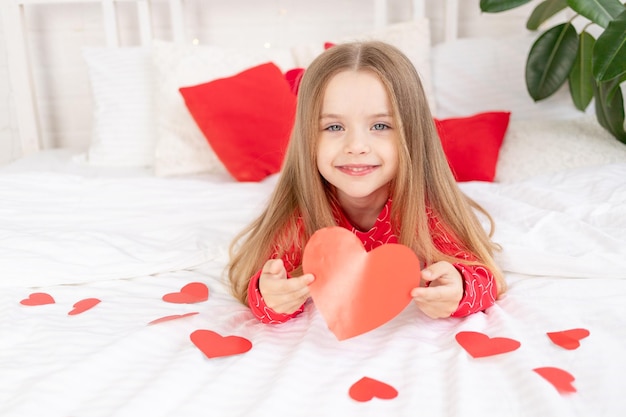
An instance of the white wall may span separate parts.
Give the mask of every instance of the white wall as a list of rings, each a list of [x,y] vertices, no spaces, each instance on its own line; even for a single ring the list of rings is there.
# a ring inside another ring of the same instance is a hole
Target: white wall
[[[17,149],[18,141],[16,136],[12,103],[11,104],[9,77],[7,65],[7,58],[6,53],[4,31],[0,21],[0,165],[14,159],[19,156],[19,150]]]
[[[81,57],[81,47],[104,45],[100,5],[71,4],[55,5],[31,5],[26,8],[26,19],[31,40],[31,59],[35,69],[36,94],[38,98],[44,147],[84,147],[89,139],[91,125],[91,99],[85,67]],[[373,0],[186,0],[185,19],[188,38],[224,46],[260,46],[269,43],[275,47],[288,47],[294,44],[325,40],[369,31],[373,25]],[[461,21],[459,28],[461,36],[499,35],[522,32],[529,8],[493,15],[481,14],[478,0],[460,0]],[[0,22],[0,165],[20,157],[20,150],[8,74],[4,31]],[[138,35],[134,28],[135,9],[128,3],[118,3],[120,31],[124,45],[138,43]],[[443,37],[441,0],[427,0],[427,12],[431,18],[433,43],[440,42]],[[393,21],[406,20],[411,14],[411,0],[390,0],[389,18]],[[154,23],[156,36],[169,40],[167,9],[164,3],[157,3],[155,9],[157,17]]]

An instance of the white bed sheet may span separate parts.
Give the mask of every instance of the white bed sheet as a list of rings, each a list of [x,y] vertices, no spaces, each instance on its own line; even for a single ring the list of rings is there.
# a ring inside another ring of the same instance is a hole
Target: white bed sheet
[[[243,227],[259,209],[271,191],[275,177],[270,177],[261,183],[239,183],[220,174],[172,178],[156,178],[147,170],[104,170],[83,165],[73,159],[74,155],[66,151],[51,153],[44,163],[24,163],[6,168],[0,176],[1,209],[0,226],[0,270],[4,274],[0,286],[38,286],[56,284],[74,284],[106,279],[126,278],[192,267],[215,258],[216,254],[225,251],[234,231]]]
[[[240,184],[213,177],[157,178],[146,175],[119,177],[24,169],[2,170],[0,183],[0,416],[201,416],[435,415],[440,416],[623,416],[626,410],[623,382],[626,369],[626,165],[620,164],[557,173],[515,184],[465,183],[462,188],[491,212],[497,223],[495,239],[505,248],[498,258],[505,271],[511,289],[494,307],[464,319],[430,320],[410,304],[398,317],[378,329],[346,341],[337,341],[311,303],[299,318],[278,326],[262,325],[228,294],[223,277],[229,239],[258,212],[275,183],[275,176],[260,184]],[[190,334],[199,328],[244,337],[252,342],[252,350],[240,355],[209,359],[190,341]],[[487,358],[472,359],[454,339],[459,331],[480,331],[492,337],[510,337],[522,343],[519,350]],[[398,390],[396,399],[358,402],[348,396],[349,387],[364,375],[388,383]],[[162,295],[179,290],[190,282],[204,282],[209,288],[209,300],[191,305],[163,302]],[[532,369],[547,366],[559,367],[574,375],[576,392],[563,396]],[[568,351],[553,344],[545,333],[581,327],[591,332],[578,349]],[[55,304],[27,307],[19,302],[37,291],[53,296]],[[95,297],[102,302],[80,315],[67,315],[77,301]],[[198,312],[187,317],[152,325],[147,324],[160,317]]]

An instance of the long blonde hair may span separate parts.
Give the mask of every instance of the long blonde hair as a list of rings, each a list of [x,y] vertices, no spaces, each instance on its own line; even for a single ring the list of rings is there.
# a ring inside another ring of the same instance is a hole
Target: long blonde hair
[[[378,76],[387,90],[400,136],[398,147],[399,163],[397,175],[391,186],[392,210],[390,219],[400,243],[412,248],[425,264],[441,260],[455,262],[459,260],[438,250],[433,242],[428,223],[427,209],[431,210],[459,241],[463,248],[475,254],[479,263],[488,267],[495,275],[499,295],[506,289],[504,279],[493,258],[493,252],[498,248],[490,239],[494,222],[485,210],[461,192],[450,169],[441,145],[418,73],[407,57],[395,47],[378,41],[336,44],[316,58],[306,70],[300,84],[295,121],[289,144],[277,184],[264,211],[234,239],[231,245],[228,272],[233,295],[243,303],[247,303],[247,289],[250,279],[274,253],[281,256],[293,246],[302,248],[314,232],[320,228],[336,225],[331,187],[318,172],[316,154],[319,123],[324,93],[329,80],[337,73],[348,70],[370,71]],[[473,209],[483,213],[491,223],[491,233],[485,232]]]

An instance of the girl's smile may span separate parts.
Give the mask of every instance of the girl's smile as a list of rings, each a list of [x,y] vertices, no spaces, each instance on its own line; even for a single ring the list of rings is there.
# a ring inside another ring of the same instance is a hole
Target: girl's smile
[[[379,167],[381,165],[359,165],[353,164],[355,165],[342,165],[335,167],[339,170],[342,171],[348,175],[361,176],[369,174]]]

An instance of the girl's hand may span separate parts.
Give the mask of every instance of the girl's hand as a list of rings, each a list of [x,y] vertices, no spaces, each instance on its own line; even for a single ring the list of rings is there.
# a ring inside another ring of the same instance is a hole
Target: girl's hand
[[[423,280],[429,282],[428,287],[419,287],[415,288],[411,291],[411,295],[418,307],[427,315],[432,318],[444,318],[448,317],[457,310],[460,301],[463,295],[463,281],[460,272],[450,263],[446,261],[441,261],[433,264],[421,271]]]
[[[308,286],[314,279],[313,274],[305,274],[300,277],[287,278],[287,272],[281,259],[270,259],[263,266],[259,281],[259,289],[266,305],[277,313],[290,314],[298,310],[310,295]]]

